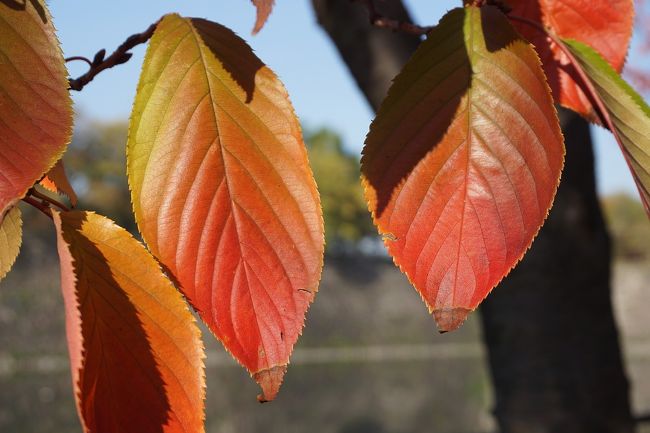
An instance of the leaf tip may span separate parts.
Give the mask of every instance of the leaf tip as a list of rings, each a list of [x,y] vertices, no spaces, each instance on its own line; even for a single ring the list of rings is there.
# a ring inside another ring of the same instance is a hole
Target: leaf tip
[[[278,393],[287,369],[287,365],[281,365],[259,371],[253,375],[254,380],[259,384],[262,389],[262,393],[256,397],[259,403],[265,403],[274,400]]]
[[[444,333],[456,330],[463,324],[467,317],[472,312],[469,309],[461,307],[454,308],[442,308],[433,310],[433,314],[440,333]]]

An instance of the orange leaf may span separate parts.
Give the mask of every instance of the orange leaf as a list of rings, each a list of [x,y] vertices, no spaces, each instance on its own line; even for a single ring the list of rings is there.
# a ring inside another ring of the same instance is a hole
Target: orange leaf
[[[370,129],[362,160],[362,177],[370,210],[391,255],[415,286],[434,315],[441,331],[454,330],[522,257],[542,224],[552,203],[563,163],[564,146],[556,114],[538,57],[530,45],[518,36],[505,17],[495,7],[487,6],[482,8],[468,7],[451,11],[429,35],[395,80]]]
[[[62,160],[59,160],[45,176],[39,183],[42,186],[48,190],[55,193],[64,195],[69,198],[71,204],[74,208],[77,203],[77,196],[66,175],[64,166]]]
[[[614,0],[602,1],[580,0],[508,0],[509,5],[513,8],[511,13],[535,21],[549,28],[559,37],[576,40],[587,44],[600,53],[618,73],[624,65],[634,23],[634,9],[633,0]],[[513,24],[520,33],[534,44],[541,58],[545,72],[556,101],[562,105],[579,113],[591,121],[598,123],[598,117],[593,106],[571,76],[573,69],[566,55],[539,30],[529,24],[513,21]]]
[[[134,210],[139,228],[149,248],[179,282],[183,292],[209,327],[238,361],[247,368],[263,388],[262,400],[271,400],[276,395],[293,347],[301,332],[306,312],[317,290],[323,259],[323,224],[318,195],[308,162],[300,128],[283,85],[242,40],[225,27],[208,21],[169,15],[159,24],[148,48],[130,125],[127,161]]]
[[[0,1],[0,215],[4,215],[9,207],[25,196],[27,190],[47,172],[61,156],[69,142],[72,130],[72,105],[68,90],[67,74],[62,54],[49,13],[43,0],[32,0],[14,4]]]
[[[16,205],[9,210],[0,224],[0,280],[2,280],[11,269],[19,253],[22,240],[22,221],[20,209]]]
[[[129,233],[106,218],[93,213],[73,211],[60,213],[53,210],[61,267],[62,288],[65,304],[67,337],[77,407],[85,432],[157,433],[162,432],[202,432],[204,390],[203,349],[199,330],[181,295],[164,275],[153,257]]]
[[[252,30],[253,35],[257,34],[262,28],[266,22],[272,11],[274,4],[274,0],[251,0],[255,6],[257,10],[257,15],[255,25],[253,31]]]

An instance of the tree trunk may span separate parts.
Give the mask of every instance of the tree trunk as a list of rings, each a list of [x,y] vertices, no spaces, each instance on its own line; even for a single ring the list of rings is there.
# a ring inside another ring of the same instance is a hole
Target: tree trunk
[[[560,113],[567,149],[565,168],[553,208],[532,247],[522,261],[486,300],[481,307],[485,341],[488,351],[496,398],[495,414],[502,432],[578,433],[633,432],[628,392],[617,331],[612,311],[610,281],[610,242],[595,191],[593,153],[588,124],[575,114],[563,109]]]
[[[529,252],[524,259],[487,299],[482,308],[482,317],[496,399],[495,414],[502,433],[628,433],[633,431],[627,385],[610,297],[610,243],[595,192],[593,154],[588,125],[575,115],[562,110],[561,117],[567,145],[566,165],[553,209]],[[319,23],[329,35],[371,106],[377,109],[393,79],[419,43],[419,38],[370,27],[364,6],[345,0],[312,0]],[[375,2],[384,16],[404,21],[411,20],[400,0]]]

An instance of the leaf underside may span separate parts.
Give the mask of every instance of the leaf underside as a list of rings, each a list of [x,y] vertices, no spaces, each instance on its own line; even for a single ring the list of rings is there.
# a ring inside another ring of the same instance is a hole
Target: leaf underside
[[[66,314],[66,327],[74,390],[79,414],[85,432],[162,433],[203,432],[203,407],[205,385],[203,363],[204,354],[199,330],[182,296],[165,276],[152,256],[129,233],[106,218],[92,213],[74,211],[60,213],[53,210],[61,267],[61,276]]]
[[[49,13],[43,0],[34,0],[23,4],[24,8],[17,8],[0,1],[0,91],[0,219],[10,207],[24,196],[30,187],[48,171],[62,155],[70,139],[72,128],[72,105],[68,90],[67,73],[62,54]]]
[[[0,224],[0,281],[5,277],[12,267],[19,253],[22,241],[22,222],[21,213],[18,207],[15,206],[9,209],[9,210]]]
[[[650,216],[650,107],[593,48],[574,40],[563,40],[591,81],[597,94],[593,95],[601,100],[608,114],[604,124],[613,132],[629,166],[638,189],[647,214]]]
[[[442,332],[456,329],[523,255],[542,224],[552,203],[563,165],[564,145],[552,99],[537,56],[530,44],[519,37],[502,14],[494,7],[467,7],[449,12],[422,44],[395,81],[372,124],[363,152],[362,179],[371,212],[390,254],[424,299]]]
[[[159,24],[148,49],[130,124],[127,163],[134,210],[139,229],[149,248],[177,280],[183,292],[215,335],[235,358],[249,370],[264,390],[260,400],[271,400],[276,395],[293,347],[301,332],[307,310],[317,290],[323,259],[323,224],[318,195],[308,162],[300,128],[285,90],[275,75],[256,57],[245,43],[228,29],[212,22],[169,15]]]
[[[624,66],[634,24],[634,7],[633,0],[613,0],[603,1],[579,0],[507,0],[512,9],[512,14],[524,17],[540,23],[562,38],[574,39],[588,44],[598,51],[616,71],[620,72]],[[593,122],[598,122],[597,113],[584,93],[572,78],[573,70],[567,58],[559,47],[549,41],[548,37],[539,30],[527,24],[513,21],[515,28],[535,46],[541,58],[545,72],[556,101],[562,105],[577,112]]]

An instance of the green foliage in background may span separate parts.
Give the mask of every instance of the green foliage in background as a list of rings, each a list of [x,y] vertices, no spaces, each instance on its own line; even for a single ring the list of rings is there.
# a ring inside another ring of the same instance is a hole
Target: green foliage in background
[[[330,253],[339,251],[347,245],[352,245],[366,236],[376,236],[376,231],[369,216],[359,179],[359,161],[356,156],[346,151],[338,134],[325,128],[312,131],[305,131],[305,137],[311,166],[319,189],[325,222],[326,250]]]
[[[605,197],[603,200],[603,205],[613,242],[615,256],[620,259],[631,260],[650,259],[650,229],[644,209],[639,200],[625,193],[620,193]]]

